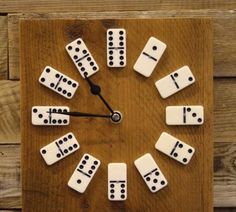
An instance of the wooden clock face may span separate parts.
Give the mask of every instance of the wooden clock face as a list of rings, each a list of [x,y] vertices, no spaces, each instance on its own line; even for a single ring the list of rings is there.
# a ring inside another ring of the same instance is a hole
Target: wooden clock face
[[[25,210],[31,211],[36,207],[45,210],[69,211],[87,209],[93,211],[128,210],[153,211],[159,209],[163,211],[167,209],[173,211],[177,207],[181,210],[205,210],[211,207],[211,197],[208,192],[211,188],[211,156],[212,152],[211,139],[212,80],[211,47],[211,25],[209,20],[191,19],[171,19],[167,20],[59,20],[43,21],[35,20],[21,22],[21,50],[22,128],[23,203]],[[65,45],[81,36],[101,69],[90,79],[101,86],[103,95],[110,104],[114,110],[118,110],[124,115],[121,124],[114,124],[105,119],[81,118],[72,117],[68,126],[58,127],[52,127],[32,126],[31,121],[31,107],[37,105],[61,105],[70,107],[70,111],[79,111],[106,114],[110,114],[98,97],[91,95],[88,85],[82,78],[66,52]],[[198,105],[205,106],[205,114],[206,120],[204,125],[195,127],[168,127],[165,123],[165,107],[169,105]],[[162,131],[170,133],[186,142],[195,148],[196,152],[189,165],[184,166],[155,150],[154,146]],[[39,153],[39,149],[67,132],[73,132],[78,140],[81,146],[77,152],[52,166],[48,167],[44,162]],[[157,80],[184,65],[189,65],[196,78],[196,83],[180,92],[165,100],[161,98],[154,84]],[[38,83],[38,79],[46,64],[51,66],[79,82],[80,86],[75,95],[70,101],[66,99]],[[133,66],[136,60],[150,36],[156,37],[167,44],[167,49],[150,78],[146,78],[133,71]],[[125,28],[127,35],[127,66],[123,68],[108,68],[106,62],[106,32],[107,28]],[[151,153],[170,184],[162,190],[153,194],[148,189],[134,165],[134,160],[148,152]],[[67,183],[76,166],[84,153],[88,153],[96,157],[101,161],[101,165],[84,194],[79,194],[67,187]],[[107,195],[107,165],[111,162],[122,162],[127,163],[128,171],[128,199],[123,202],[109,202]]]

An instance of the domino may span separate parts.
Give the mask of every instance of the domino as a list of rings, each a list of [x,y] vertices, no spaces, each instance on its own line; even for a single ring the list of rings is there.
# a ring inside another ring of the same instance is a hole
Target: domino
[[[146,154],[134,161],[134,163],[137,169],[138,170],[149,189],[150,191],[154,193],[165,187],[168,183],[166,179],[159,168],[151,155],[151,154],[148,153]]]
[[[166,107],[166,124],[169,125],[202,125],[204,121],[204,117],[203,106],[170,106]]]
[[[107,66],[110,67],[125,67],[126,65],[126,33],[125,29],[119,28],[117,29],[108,29],[107,32]]]
[[[41,75],[39,78],[39,83],[40,83],[50,89],[63,96],[68,99],[71,99],[74,95],[79,85],[76,81],[70,78],[66,75],[61,73],[53,68],[49,66],[46,66]]]
[[[66,46],[66,49],[73,62],[77,68],[83,78],[85,78],[84,74],[85,76],[86,74],[88,78],[89,77],[99,71],[99,68],[93,57],[82,39],[83,38],[79,38],[74,41],[70,43]]]
[[[183,66],[183,67],[175,71],[163,78],[157,81],[155,84],[162,98],[166,98],[172,95],[189,86],[195,82],[195,79],[191,71],[188,66]]]
[[[31,118],[33,126],[34,125],[53,126],[60,126],[67,125],[69,124],[70,116],[62,114],[52,113],[55,112],[69,112],[69,107],[63,106],[33,106],[32,109],[32,114]]]
[[[141,53],[136,62],[133,68],[134,68],[135,71],[142,75],[146,77],[150,77],[160,59],[164,52],[166,48],[167,47],[165,43],[162,42],[154,37],[150,37],[144,48]]]
[[[75,170],[68,182],[68,186],[73,189],[80,193],[84,193],[87,187],[91,181],[98,169],[100,165],[100,161],[96,158],[91,155],[87,154],[84,154],[78,165]]]
[[[165,132],[163,132],[158,140],[155,145],[155,148],[165,154],[179,162],[186,165],[187,164],[189,163],[195,151],[195,149],[177,138]]]
[[[124,163],[109,163],[108,166],[108,199],[112,201],[123,201],[127,199],[127,165]]]
[[[40,149],[40,153],[45,161],[47,165],[51,165],[55,163],[73,153],[80,148],[80,146],[73,133],[70,132],[59,138],[55,140],[49,144],[44,147]]]

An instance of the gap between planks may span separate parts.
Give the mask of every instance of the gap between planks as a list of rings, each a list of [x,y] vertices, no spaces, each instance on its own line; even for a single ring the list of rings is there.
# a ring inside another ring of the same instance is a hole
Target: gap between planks
[[[178,10],[180,11],[172,10],[146,11],[134,11],[130,12],[126,11],[118,12],[92,12],[70,13],[47,13],[9,14],[8,17],[9,61],[9,79],[20,79],[19,68],[19,19],[41,19],[45,20],[50,19],[119,19],[124,18],[128,19],[137,18],[142,18],[146,19],[151,18],[161,18],[186,17],[190,18],[211,17],[213,18],[214,32],[214,47],[213,51],[214,53],[214,77],[220,77],[224,76],[229,77],[236,76],[236,72],[235,68],[236,64],[236,42],[235,38],[236,30],[236,10],[219,10],[205,9],[203,10]]]

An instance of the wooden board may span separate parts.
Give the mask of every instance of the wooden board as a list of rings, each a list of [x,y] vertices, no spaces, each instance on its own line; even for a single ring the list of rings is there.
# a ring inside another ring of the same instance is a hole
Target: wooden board
[[[8,41],[7,30],[7,26],[8,20],[7,16],[1,16],[0,14],[0,79],[7,79],[8,77],[8,59],[7,60],[8,55],[7,54],[8,52],[7,47],[8,49],[8,44],[7,39]]]
[[[50,211],[99,210],[107,211],[114,210],[142,210],[158,211],[178,209],[184,211],[195,210],[208,211],[212,209],[212,77],[212,25],[210,19],[168,19],[164,20],[102,20],[98,21],[80,20],[52,20],[48,21],[32,20],[21,21],[21,82],[22,170],[23,207],[26,211],[39,210]],[[31,125],[31,107],[35,105],[69,105],[71,110],[92,111],[102,113],[107,112],[99,99],[91,95],[85,81],[81,78],[65,50],[65,45],[80,36],[82,36],[100,67],[101,71],[91,78],[102,86],[104,95],[115,109],[119,109],[124,115],[124,119],[120,125],[112,125],[109,121],[94,119],[80,119],[72,118],[70,126],[65,127],[39,127]],[[123,70],[110,70],[106,67],[105,34],[108,27],[123,27],[127,30],[128,50],[128,66]],[[179,104],[202,104],[205,108],[205,116],[206,120],[203,126],[197,127],[167,127],[164,122],[164,110],[167,105],[177,105]],[[75,97],[69,101],[38,84],[38,78],[45,65],[50,65],[66,73],[80,83],[80,87]],[[189,166],[184,167],[154,149],[154,145],[160,134],[164,130],[173,134],[196,148],[196,153]],[[81,149],[76,153],[51,167],[46,166],[39,153],[40,148],[68,131],[74,132],[81,145]],[[147,79],[135,73],[132,67],[149,36],[155,36],[166,43],[168,47],[156,70],[151,77]],[[185,64],[189,65],[197,79],[194,85],[165,100],[161,99],[154,85],[156,80]],[[158,163],[169,182],[169,186],[156,194],[150,193],[134,166],[133,161],[146,152],[150,152]],[[68,180],[84,152],[90,153],[101,160],[102,164],[88,188],[82,196],[67,187]],[[109,202],[107,198],[107,163],[120,161],[128,164],[128,199],[124,202]]]
[[[226,77],[236,76],[236,42],[235,38],[236,28],[235,21],[236,23],[236,11],[232,10],[207,10],[169,10],[147,11],[133,11],[111,12],[95,12],[65,13],[50,13],[12,14],[8,14],[9,48],[9,79],[20,79],[19,66],[19,19],[57,19],[104,19],[104,18],[115,19],[146,18],[154,18],[185,17],[212,17],[213,19],[214,37],[213,41],[214,57],[214,76],[217,77],[228,76]]]

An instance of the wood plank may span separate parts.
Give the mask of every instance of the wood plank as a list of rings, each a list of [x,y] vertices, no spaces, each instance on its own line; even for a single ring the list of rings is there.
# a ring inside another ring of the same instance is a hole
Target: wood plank
[[[135,10],[139,11],[160,10],[199,9],[234,9],[236,6],[235,0],[230,0],[226,1],[222,0],[202,0],[196,1],[192,0],[188,1],[174,0],[176,1],[168,0],[164,1],[148,0],[150,1],[142,0],[133,0],[129,1],[121,0],[120,1],[112,0],[91,1],[81,0],[79,2],[74,0],[70,1],[62,0],[49,0],[51,1],[43,0],[39,1],[23,0],[8,0],[7,2],[4,0],[0,0],[0,12],[4,13],[17,12],[48,12],[52,11],[59,12],[73,12],[96,11],[130,11]]]
[[[217,77],[214,81],[214,138],[214,142],[235,142],[236,132],[236,121],[233,114],[236,114],[236,107],[235,109],[236,100],[235,96],[236,90],[236,78],[225,78],[221,79]],[[3,125],[0,121],[0,143],[4,144],[15,143],[20,143],[20,125],[19,110],[20,104],[19,89],[19,82],[15,81],[0,81],[0,105],[2,105],[2,108],[7,108],[3,111],[7,111],[7,116],[1,112],[2,115],[0,116],[2,120],[5,120]]]
[[[234,78],[226,78],[220,79],[214,80],[214,134],[214,142],[236,142],[235,137],[236,139],[236,118],[235,120],[236,109],[235,104],[236,106],[236,79]]]
[[[212,149],[212,105],[213,101],[212,86],[212,27],[210,19],[151,19],[145,20],[135,19],[109,20],[46,20],[25,20],[21,22],[21,96],[21,105],[22,165],[23,209],[30,211],[37,207],[41,211],[47,209],[46,205],[50,205],[55,210],[72,211],[85,209],[83,203],[86,198],[91,210],[106,211],[118,209],[116,204],[108,203],[106,191],[107,167],[108,162],[121,160],[127,163],[129,170],[129,175],[132,180],[129,186],[131,193],[128,199],[123,206],[125,210],[148,210],[152,211],[169,209],[171,211],[176,210],[177,204],[180,211],[196,210],[209,211],[212,207],[212,162],[213,158]],[[68,127],[54,127],[48,128],[32,126],[30,113],[32,105],[39,104],[67,104],[71,109],[80,107],[81,111],[96,111],[106,114],[106,110],[99,100],[94,100],[87,88],[87,82],[80,77],[71,61],[66,58],[67,54],[61,46],[78,37],[78,29],[79,35],[86,38],[86,43],[93,51],[93,55],[98,63],[101,71],[91,79],[101,83],[104,97],[108,97],[108,101],[125,115],[122,123],[114,126],[110,121],[99,119],[73,119]],[[161,119],[165,106],[171,104],[179,104],[183,101],[187,104],[201,102],[205,108],[206,122],[200,127],[194,128],[187,126],[180,130],[174,127],[168,128],[168,132],[186,140],[198,150],[190,165],[183,168],[180,164],[168,163],[165,156],[157,153],[152,144],[162,131],[166,130],[165,121]],[[140,53],[140,47],[144,46],[147,38],[151,35],[156,36],[170,46],[158,65],[159,71],[154,73],[151,78],[146,79],[134,73],[130,62],[122,71],[115,72],[106,70],[105,51],[105,35],[107,28],[112,27],[124,27],[127,31],[127,38],[129,42],[129,50],[132,54],[127,53],[127,60],[134,62]],[[81,150],[52,168],[47,166],[42,162],[38,151],[39,147],[68,130],[73,131],[82,143]],[[37,83],[38,77],[45,65],[49,63],[60,70],[66,70],[68,75],[80,82],[80,90],[70,103],[64,98],[43,88]],[[167,74],[184,63],[189,64],[198,80],[193,86],[169,99],[164,100],[158,96],[153,81]],[[137,177],[137,172],[133,166],[133,160],[146,152],[150,152],[160,165],[171,186],[154,195],[146,189],[142,189],[142,179]],[[79,159],[86,151],[99,158],[102,162],[101,166],[91,184],[83,195],[78,196],[67,187],[61,186],[67,181],[75,165],[74,161]],[[96,196],[90,195],[95,191],[102,195]],[[50,190],[47,186],[48,179],[50,179]],[[52,174],[62,171],[61,175]],[[186,191],[181,192],[183,185]],[[182,181],[175,181],[179,177]],[[37,201],[43,203],[38,205]],[[164,197],[166,201],[162,201]]]
[[[216,207],[218,208],[214,208],[214,212],[236,212],[236,208],[234,207],[225,207],[227,208],[223,207]]]
[[[3,79],[7,79],[8,77],[8,71],[7,48],[8,34],[7,23],[8,25],[8,20],[7,16],[0,16],[0,80]]]
[[[233,142],[224,142],[220,143],[215,143],[214,148],[214,196],[214,206],[219,207],[235,207],[236,205],[236,150],[236,142],[232,143]]]
[[[20,146],[18,145],[0,145],[0,209],[3,208],[21,208],[21,191],[20,172]]]
[[[229,142],[222,142],[220,143],[216,143],[214,147],[214,206],[217,207],[236,207],[236,200],[235,202],[236,194],[236,173],[235,169],[236,165],[235,160],[236,146],[236,142],[233,143]],[[19,145],[0,145],[0,189],[0,208],[21,208],[21,202],[20,200],[21,196],[20,173],[20,149]],[[225,211],[220,208],[214,211]],[[224,210],[226,211],[233,212],[233,210]]]
[[[236,39],[235,41],[236,27],[235,23],[236,21],[236,10],[211,10],[208,9],[204,10],[183,10],[177,11],[173,10],[161,11],[152,11],[148,12],[146,11],[124,12],[104,12],[96,13],[92,12],[86,13],[87,12],[75,13],[60,13],[38,14],[9,14],[8,22],[9,28],[9,79],[19,79],[19,24],[19,18],[26,19],[63,19],[67,18],[80,19],[101,19],[106,18],[110,19],[117,18],[149,18],[172,17],[201,17],[203,16],[212,17],[214,21],[214,66],[214,76],[220,77],[221,76],[236,76]]]
[[[0,133],[0,143],[18,143],[20,139],[20,96],[19,81],[0,80]]]

